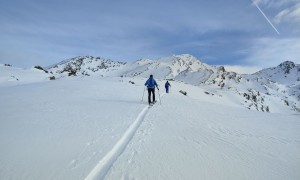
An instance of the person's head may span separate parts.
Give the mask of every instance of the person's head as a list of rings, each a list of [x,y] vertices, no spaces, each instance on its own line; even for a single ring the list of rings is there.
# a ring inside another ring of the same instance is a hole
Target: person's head
[[[153,78],[153,75],[151,73],[150,78]]]

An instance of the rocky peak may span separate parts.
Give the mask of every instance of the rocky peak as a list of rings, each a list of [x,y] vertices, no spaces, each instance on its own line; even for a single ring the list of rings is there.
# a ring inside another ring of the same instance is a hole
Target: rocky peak
[[[291,69],[293,69],[295,66],[294,62],[290,61],[286,61],[282,63],[278,66],[284,71],[285,74],[289,74]]]

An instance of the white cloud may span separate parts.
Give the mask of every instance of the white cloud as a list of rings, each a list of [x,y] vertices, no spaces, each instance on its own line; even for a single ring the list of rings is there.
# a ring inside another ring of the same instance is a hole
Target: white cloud
[[[253,0],[253,2],[258,3],[256,4],[262,5],[268,8],[280,8],[288,6],[292,4],[295,4],[299,2],[299,0]]]
[[[300,3],[299,3],[294,6],[289,8],[287,8],[283,10],[276,15],[274,19],[275,23],[279,24],[283,22],[288,22],[299,23],[300,25]]]
[[[299,51],[300,47],[300,38],[294,38],[276,39],[266,38],[262,38],[254,41],[253,42],[252,48],[249,49],[249,53],[250,55],[246,58],[246,62],[250,65],[265,67],[273,67],[278,65],[282,62],[288,60],[292,61],[298,64],[300,64],[300,55]]]

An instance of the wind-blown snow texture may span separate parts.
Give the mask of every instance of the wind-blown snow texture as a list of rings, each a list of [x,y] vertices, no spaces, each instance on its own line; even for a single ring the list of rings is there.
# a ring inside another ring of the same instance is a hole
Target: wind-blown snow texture
[[[131,63],[124,63],[92,57],[81,57],[66,61],[48,68],[49,73],[34,68],[28,69],[0,66],[0,179],[135,179],[300,179],[300,123],[297,108],[299,108],[299,66],[287,61],[277,67],[266,69],[251,75],[241,75],[231,72],[227,72],[221,67],[209,66],[188,55],[180,55],[156,60],[141,60]],[[146,101],[146,91],[143,102],[141,101],[144,89],[143,85],[150,73],[154,74],[160,87],[161,102],[149,108]],[[165,78],[171,79],[171,94],[163,93]],[[71,69],[75,70],[77,76],[67,76]],[[187,96],[181,95],[180,90],[187,91]],[[50,81],[49,76],[55,76],[56,80]],[[270,113],[266,113],[268,107]]]

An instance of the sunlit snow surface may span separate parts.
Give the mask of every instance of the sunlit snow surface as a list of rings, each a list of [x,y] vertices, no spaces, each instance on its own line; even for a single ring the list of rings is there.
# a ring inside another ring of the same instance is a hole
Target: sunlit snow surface
[[[147,95],[143,85],[146,79],[132,78],[71,77],[50,81],[44,76],[38,76],[42,78],[22,83],[2,79],[0,90],[0,179],[23,179],[27,180],[38,179],[102,179],[238,179],[300,179],[300,126],[299,115],[287,110],[269,113],[265,113],[247,109],[239,105],[241,99],[228,91],[219,92],[214,89],[193,86],[178,82],[171,82],[171,94],[164,94],[164,81],[158,81],[161,90],[156,92],[157,100],[162,100],[149,109],[146,101]],[[188,92],[187,96],[182,95],[178,90],[184,90]],[[215,95],[204,93],[209,91]]]

